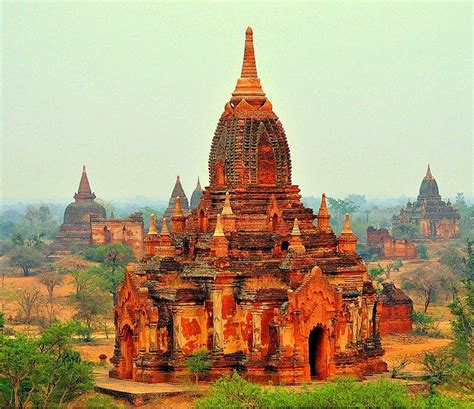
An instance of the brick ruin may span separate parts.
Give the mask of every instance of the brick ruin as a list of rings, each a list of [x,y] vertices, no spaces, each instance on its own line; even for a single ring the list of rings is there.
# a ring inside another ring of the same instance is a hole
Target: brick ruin
[[[65,210],[63,223],[60,227],[54,243],[52,257],[58,257],[74,251],[82,250],[95,244],[102,245],[113,243],[122,243],[133,248],[135,256],[140,260],[143,256],[144,225],[141,213],[135,213],[128,217],[123,219],[107,218],[105,208],[95,201],[96,195],[91,190],[85,166],[84,165],[78,191],[74,196],[75,202],[69,204]]]
[[[395,285],[391,283],[383,283],[383,289],[379,296],[379,307],[378,311],[380,326],[380,335],[386,335],[398,333],[408,333],[412,331],[412,322],[413,302],[403,291],[395,287]]]
[[[460,230],[460,215],[459,211],[453,207],[449,200],[445,203],[441,198],[437,183],[431,172],[429,164],[427,171],[421,183],[417,199],[414,203],[408,202],[407,206],[401,210],[399,215],[395,215],[392,220],[393,228],[400,224],[414,224],[418,226],[420,235],[425,238],[436,238],[446,240],[459,236]]]
[[[144,226],[142,214],[137,212],[130,215],[128,218],[116,219],[112,217],[108,219],[106,218],[101,218],[94,215],[91,216],[91,245],[105,245],[113,243],[119,243],[127,245],[133,249],[135,257],[140,260],[144,254],[143,250],[144,248],[143,242],[144,238]]]
[[[370,225],[367,230],[367,245],[370,246],[380,248],[380,254],[382,259],[396,259],[409,260],[416,259],[417,257],[416,247],[414,242],[410,240],[397,240],[390,235],[387,229],[376,229]]]
[[[303,206],[298,186],[292,184],[290,151],[283,127],[261,87],[256,68],[251,27],[246,30],[242,71],[230,101],[226,103],[213,138],[209,159],[209,186],[205,188],[198,206],[187,215],[180,195],[176,196],[169,227],[165,220],[157,229],[154,215],[150,220],[150,228],[145,238],[145,256],[140,263],[128,265],[124,281],[119,288],[115,314],[116,336],[111,377],[146,382],[175,381],[180,374],[187,374],[183,359],[197,350],[209,351],[212,368],[210,378],[237,370],[251,380],[296,383],[343,374],[363,375],[385,370],[376,293],[363,262],[356,252],[357,237],[352,232],[348,215],[340,237],[336,237],[329,224],[330,216],[323,193],[318,215]]]

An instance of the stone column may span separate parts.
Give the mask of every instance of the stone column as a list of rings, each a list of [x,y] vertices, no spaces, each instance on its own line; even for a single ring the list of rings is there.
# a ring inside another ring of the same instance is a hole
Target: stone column
[[[294,335],[294,340],[293,357],[298,360],[302,358],[301,355],[301,338],[300,319],[301,311],[297,310],[292,312],[293,321]]]
[[[157,324],[155,323],[151,323],[149,326],[149,351],[152,352],[156,352],[157,350]]]
[[[258,309],[254,309],[251,311],[252,317],[252,332],[253,336],[252,355],[257,355],[260,359],[261,343],[261,324],[262,310]]]
[[[211,297],[213,304],[213,354],[223,354],[223,332],[222,309],[222,290],[217,288],[213,288],[211,292]]]
[[[181,323],[181,310],[175,307],[173,309],[173,335],[172,333],[173,341],[173,354],[175,358],[182,356],[182,352],[180,343]]]

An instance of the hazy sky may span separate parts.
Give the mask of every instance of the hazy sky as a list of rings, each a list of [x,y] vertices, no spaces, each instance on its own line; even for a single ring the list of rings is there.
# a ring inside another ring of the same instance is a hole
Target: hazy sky
[[[92,188],[99,197],[109,200],[140,195],[156,198],[168,198],[178,173],[189,197],[199,175],[204,184],[208,182],[207,159],[214,129],[240,73],[246,26],[253,26],[258,72],[264,89],[285,128],[292,155],[294,183],[300,185],[303,195],[319,195],[322,190],[337,197],[356,192],[373,196],[416,195],[428,161],[444,198],[460,191],[473,195],[472,3],[224,3],[139,3],[83,2],[29,3],[2,2],[2,120],[1,189],[4,200],[36,199],[70,201],[77,188],[83,163],[87,165]]]

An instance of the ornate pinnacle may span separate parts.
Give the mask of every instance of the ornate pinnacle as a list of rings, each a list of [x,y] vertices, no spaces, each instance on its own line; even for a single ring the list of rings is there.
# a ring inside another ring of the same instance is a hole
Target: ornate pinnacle
[[[297,218],[295,218],[293,228],[291,234],[293,236],[301,236],[301,232],[299,228],[299,223]]]
[[[162,221],[162,225],[161,234],[159,235],[164,236],[168,236],[170,235],[169,230],[167,224],[166,217],[164,217]]]
[[[150,216],[150,224],[148,232],[148,235],[157,234],[156,223],[155,219],[155,215],[152,213]]]
[[[220,214],[217,214],[217,217],[215,230],[213,236],[216,237],[223,237],[224,235],[223,227],[221,222],[221,218]]]
[[[245,38],[245,44],[243,62],[241,73],[241,78],[258,78],[257,73],[255,56],[254,52],[253,37],[253,31],[250,26],[246,29]]]
[[[181,204],[181,200],[180,196],[177,196],[176,198],[175,207],[173,215],[173,217],[178,216],[183,216],[184,214],[182,210]]]
[[[348,213],[346,213],[345,218],[345,223],[341,232],[341,234],[350,234],[352,235],[353,233],[350,222],[350,218]]]
[[[226,192],[224,206],[221,214],[224,215],[232,215],[233,213],[230,202],[230,196],[229,192]]]

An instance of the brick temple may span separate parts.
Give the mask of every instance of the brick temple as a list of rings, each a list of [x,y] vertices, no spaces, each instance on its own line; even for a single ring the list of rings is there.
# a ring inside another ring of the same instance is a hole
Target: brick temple
[[[408,202],[407,206],[401,210],[399,215],[394,216],[392,222],[394,227],[400,224],[413,224],[418,226],[420,235],[425,238],[436,238],[444,240],[448,240],[458,236],[460,232],[460,215],[459,211],[453,207],[449,200],[445,203],[441,198],[436,180],[431,173],[430,166],[428,165],[427,172],[421,183],[417,199],[414,203]]]
[[[236,369],[251,380],[296,383],[346,374],[361,376],[387,369],[381,358],[383,351],[380,341],[376,293],[363,262],[356,252],[357,237],[353,234],[348,216],[339,238],[332,231],[324,193],[318,215],[302,205],[299,187],[292,183],[290,152],[283,126],[260,85],[255,62],[252,28],[248,28],[245,35],[245,48],[241,75],[218,123],[212,142],[209,158],[209,186],[205,188],[198,206],[187,214],[180,196],[176,195],[169,225],[165,221],[158,229],[153,216],[145,240],[145,256],[140,263],[128,266],[125,279],[118,291],[118,301],[115,308],[116,339],[111,377],[147,382],[175,381],[178,375],[187,373],[183,360],[190,354],[201,349],[209,352],[212,365],[210,379]]]
[[[387,229],[377,229],[370,225],[367,229],[367,245],[371,247],[375,247],[379,249],[381,259],[396,259],[409,260],[416,259],[417,255],[415,243],[411,240],[405,240],[407,239],[400,240],[396,239],[390,235]]]
[[[127,218],[115,219],[112,214],[108,219],[103,205],[95,201],[96,195],[91,190],[85,166],[84,165],[78,189],[74,196],[75,201],[67,206],[64,213],[64,219],[53,244],[53,252],[52,257],[57,257],[81,250],[94,245],[105,245],[113,243],[121,243],[133,248],[135,256],[140,260],[143,255],[144,224],[141,213],[134,213]]]

